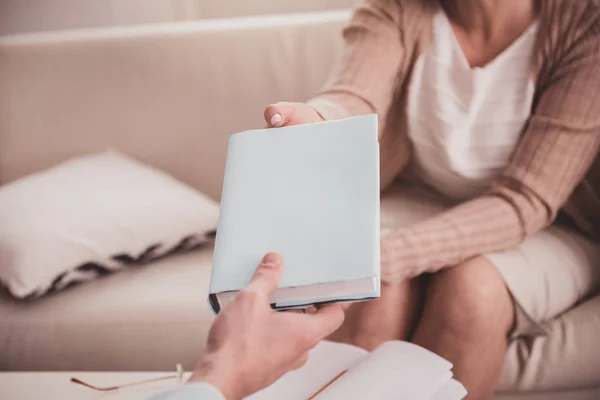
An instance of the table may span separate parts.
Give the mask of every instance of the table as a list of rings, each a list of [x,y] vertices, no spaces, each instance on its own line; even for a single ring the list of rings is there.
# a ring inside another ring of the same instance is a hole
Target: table
[[[148,379],[175,375],[175,371],[165,372],[12,372],[0,373],[0,400],[47,400],[51,399],[62,400],[126,400],[143,400],[152,395],[168,389],[178,387],[177,379],[172,379],[164,381],[149,383],[107,392],[99,392],[74,383],[70,382],[71,377],[75,377],[95,386],[115,386]]]

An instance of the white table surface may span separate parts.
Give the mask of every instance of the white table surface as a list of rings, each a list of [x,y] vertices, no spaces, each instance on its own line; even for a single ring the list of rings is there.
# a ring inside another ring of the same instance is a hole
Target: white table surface
[[[176,379],[142,385],[131,388],[108,392],[98,392],[70,382],[70,377],[76,377],[88,383],[98,386],[111,386],[168,375],[174,375],[174,371],[168,372],[35,372],[14,372],[0,373],[0,400],[140,400],[144,400],[152,395],[178,386]],[[600,400],[600,388],[566,392],[552,392],[532,394],[502,394],[494,396],[494,400]]]
[[[145,384],[129,388],[106,392],[99,392],[71,382],[70,378],[75,377],[95,386],[113,386],[163,376],[175,375],[175,370],[165,372],[12,372],[0,373],[0,400],[95,400],[99,399],[108,400],[126,399],[131,400],[142,400],[152,395],[178,386],[176,379]]]

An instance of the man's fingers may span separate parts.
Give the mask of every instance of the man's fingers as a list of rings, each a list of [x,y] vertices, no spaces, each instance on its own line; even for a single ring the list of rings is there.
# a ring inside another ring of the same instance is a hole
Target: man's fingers
[[[293,309],[284,311],[282,312],[293,314],[304,314],[306,311],[303,309]]]
[[[276,253],[268,253],[263,258],[260,264],[256,270],[249,284],[246,289],[247,290],[269,297],[276,289],[281,278],[283,261],[282,257]]]
[[[339,304],[327,304],[315,310],[307,310],[306,318],[312,329],[312,333],[317,336],[318,336],[317,341],[329,335],[338,329],[344,321],[345,314],[342,308]]]
[[[266,107],[264,113],[264,117],[268,127],[280,127],[288,125],[293,118],[295,111],[295,104],[287,102],[280,102]]]
[[[308,360],[309,355],[308,352],[304,352],[299,358],[293,362],[290,368],[290,370],[295,370],[300,368],[305,365]]]

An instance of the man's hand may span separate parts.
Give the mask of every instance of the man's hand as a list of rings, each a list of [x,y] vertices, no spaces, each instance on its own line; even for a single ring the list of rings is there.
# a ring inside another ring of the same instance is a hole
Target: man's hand
[[[299,368],[306,362],[309,350],[315,346],[319,341],[333,332],[343,323],[344,313],[339,305],[333,304],[316,309],[312,306],[306,313],[276,312],[270,308],[269,297],[276,289],[282,273],[283,258],[275,253],[269,253],[263,259],[248,287],[240,292],[217,316],[209,333],[207,345],[189,382],[199,381],[206,382],[220,389],[228,400],[240,399],[268,386],[288,371]]]
[[[324,120],[318,112],[313,108],[305,103],[293,102],[280,102],[266,107],[264,113],[264,117],[268,127],[279,127],[297,125],[316,122],[320,122]]]

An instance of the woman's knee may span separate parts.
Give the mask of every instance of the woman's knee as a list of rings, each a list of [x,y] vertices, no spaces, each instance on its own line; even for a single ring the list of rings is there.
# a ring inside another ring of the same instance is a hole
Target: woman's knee
[[[447,329],[451,329],[458,334],[479,335],[500,332],[508,333],[513,324],[514,312],[511,296],[502,277],[495,267],[483,257],[478,257],[469,260],[457,266],[439,272],[432,277],[429,284],[426,302],[426,313],[433,313],[435,318]]]
[[[424,282],[420,279],[389,285],[382,285],[381,298],[369,302],[353,304],[346,312],[346,319],[342,327],[331,338],[332,340],[351,343],[371,350],[383,342],[390,340],[406,340],[412,332],[416,323],[422,302],[422,296]]]

